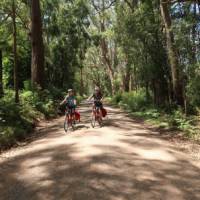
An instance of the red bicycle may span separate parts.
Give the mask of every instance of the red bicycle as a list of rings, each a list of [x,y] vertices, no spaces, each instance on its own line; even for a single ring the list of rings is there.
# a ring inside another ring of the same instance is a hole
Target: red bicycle
[[[97,121],[99,125],[101,128],[102,126],[103,120],[101,114],[101,110],[100,112],[101,108],[100,107],[96,107],[96,105],[93,109],[92,114],[91,124],[94,129],[95,126]]]
[[[76,122],[75,110],[73,109],[68,109],[65,111],[65,115],[64,128],[65,132],[67,132],[71,126],[72,130],[75,130]]]

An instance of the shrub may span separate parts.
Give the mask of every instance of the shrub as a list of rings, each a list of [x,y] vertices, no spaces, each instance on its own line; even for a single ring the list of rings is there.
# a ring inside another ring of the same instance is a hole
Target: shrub
[[[181,108],[177,108],[177,106],[172,106],[169,108],[156,107],[152,105],[152,99],[148,99],[147,100],[146,95],[144,90],[139,90],[138,92],[134,91],[128,93],[116,94],[112,99],[112,103],[114,103],[119,105],[132,111],[131,115],[141,118],[161,128],[168,128],[177,129],[183,131],[185,135],[186,135],[191,138],[195,138],[199,140],[199,130],[195,124],[198,123],[195,117],[193,116],[186,116]],[[198,92],[196,95],[198,96]]]
[[[34,126],[36,121],[45,117],[54,117],[57,113],[57,104],[56,99],[59,95],[59,91],[54,88],[52,93],[47,90],[34,89],[34,91],[28,90],[24,90],[20,92],[20,105],[14,103],[14,92],[11,90],[6,90],[4,97],[0,99],[0,149],[4,147],[12,145],[18,140],[24,139],[28,133],[32,130]]]
[[[181,109],[177,109],[179,110],[174,110],[170,116],[169,114],[168,122],[169,120],[169,124],[171,127],[175,127],[179,129],[184,131],[185,130],[192,129],[192,123],[191,125],[192,120],[188,119],[182,111]]]
[[[82,103],[81,102],[84,98],[84,97],[78,95],[77,97],[76,95],[77,103],[78,104]]]
[[[143,110],[146,106],[150,104],[150,100],[147,100],[145,91],[141,89],[142,90],[137,91],[133,91],[128,93],[128,92],[120,94],[120,93],[114,96],[113,101],[115,103],[122,105],[127,108],[131,110],[132,111],[136,111]]]
[[[24,90],[28,91],[27,90],[29,91],[33,89],[32,88],[31,80],[28,80],[24,81]]]
[[[186,94],[188,99],[190,103],[193,107],[199,107],[200,105],[200,100],[199,102],[200,96],[200,71],[198,66],[195,72],[194,77],[192,78],[187,86],[186,91],[187,91]]]
[[[112,102],[115,104],[121,103],[120,102],[122,99],[122,93],[118,93],[112,98]]]

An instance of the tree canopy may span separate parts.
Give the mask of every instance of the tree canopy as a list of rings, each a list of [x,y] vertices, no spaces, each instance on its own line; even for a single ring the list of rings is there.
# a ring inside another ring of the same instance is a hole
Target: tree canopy
[[[24,89],[24,83],[32,80],[32,86],[37,85],[43,89],[51,86],[64,89],[71,87],[75,88],[80,94],[86,94],[91,91],[94,85],[99,85],[107,95],[114,95],[120,92],[127,92],[144,88],[148,97],[152,97],[152,101],[157,105],[177,104],[183,107],[187,104],[196,107],[199,103],[199,58],[200,26],[199,22],[200,16],[200,2],[196,1],[134,0],[135,1],[125,0],[39,0],[34,1],[28,0],[21,1],[15,0],[3,0],[0,4],[0,31],[1,35],[0,44],[0,93],[3,97],[3,89],[15,89],[17,102],[18,90]]]

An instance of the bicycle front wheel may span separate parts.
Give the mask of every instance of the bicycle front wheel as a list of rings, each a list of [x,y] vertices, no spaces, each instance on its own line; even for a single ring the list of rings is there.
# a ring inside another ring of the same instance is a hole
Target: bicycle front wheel
[[[95,127],[96,119],[94,114],[92,114],[91,124],[93,128]]]
[[[75,131],[76,127],[76,120],[72,120],[71,127],[72,125],[72,130]]]
[[[68,119],[69,118],[65,117],[64,125],[64,129],[66,133],[67,133],[69,126]]]

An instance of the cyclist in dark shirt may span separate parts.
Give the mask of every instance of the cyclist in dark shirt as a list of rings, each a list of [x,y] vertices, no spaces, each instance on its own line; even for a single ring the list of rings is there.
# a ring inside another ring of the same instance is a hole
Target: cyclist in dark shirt
[[[99,87],[95,87],[95,91],[88,99],[89,101],[93,99],[93,109],[100,109],[100,112],[102,118],[102,113],[103,105],[102,101],[103,99],[103,95]]]

